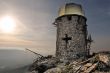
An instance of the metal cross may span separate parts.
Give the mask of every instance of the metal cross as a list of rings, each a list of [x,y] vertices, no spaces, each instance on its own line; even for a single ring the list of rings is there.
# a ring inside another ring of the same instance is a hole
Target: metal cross
[[[69,40],[72,40],[70,39],[72,38],[67,36],[69,35],[65,34],[65,38],[61,39],[64,40],[66,43],[67,46]]]
[[[61,39],[64,40],[66,43],[65,47],[67,50],[67,45],[69,40],[71,40],[71,37],[68,37],[68,35],[66,33],[64,38]]]
[[[67,37],[69,36],[66,34],[65,34],[65,38],[62,39],[66,42],[66,45],[70,39],[71,41],[71,37]]]

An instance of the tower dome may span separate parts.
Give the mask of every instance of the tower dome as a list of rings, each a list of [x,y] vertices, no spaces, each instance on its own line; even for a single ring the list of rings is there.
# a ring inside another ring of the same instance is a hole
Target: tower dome
[[[74,15],[72,14],[84,16],[84,12],[81,5],[73,3],[68,3],[66,4],[62,7],[59,9],[59,15],[58,13],[59,17],[61,16],[68,15]]]

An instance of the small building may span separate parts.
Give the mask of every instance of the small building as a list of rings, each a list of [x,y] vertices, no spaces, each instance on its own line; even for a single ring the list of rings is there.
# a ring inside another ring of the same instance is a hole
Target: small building
[[[86,57],[88,55],[87,42],[87,27],[86,20],[87,20],[85,16],[84,12],[81,5],[73,3],[69,3],[65,4],[63,7],[62,6],[59,10],[58,16],[55,21],[54,24],[55,26],[56,24],[57,30],[57,34],[56,49],[56,57],[60,58],[61,59],[66,60],[77,59],[81,57]]]

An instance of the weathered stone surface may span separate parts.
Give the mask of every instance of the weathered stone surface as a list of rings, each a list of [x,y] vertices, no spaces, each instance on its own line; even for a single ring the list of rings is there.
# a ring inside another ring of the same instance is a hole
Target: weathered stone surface
[[[44,60],[41,61],[40,59],[39,62],[34,63],[34,66],[36,63],[36,66],[33,71],[33,72],[40,73],[102,73],[100,72],[105,73],[110,73],[110,65],[108,64],[109,62],[110,64],[110,53],[106,53],[107,52],[103,53],[98,53],[84,61],[78,61],[80,60],[74,61],[72,61],[68,63],[68,61],[63,61],[59,60],[56,58],[51,58]],[[104,62],[104,58],[103,60],[99,58],[100,56],[103,57],[107,56],[107,61],[106,59],[106,57]],[[42,70],[44,72],[41,72]],[[106,61],[108,62],[107,64]],[[40,69],[41,71],[39,71]]]
[[[87,37],[86,20],[84,17],[76,15],[70,15],[66,16],[63,16],[57,19],[56,20],[57,26],[56,24],[57,28],[57,36],[56,51],[56,55],[58,58],[62,58],[66,60],[77,59],[81,57],[85,57],[87,55],[86,42],[87,44],[86,38],[87,40],[86,36]],[[65,34],[66,35],[68,36],[67,40],[66,41],[62,39],[65,38]],[[68,39],[68,38],[72,38],[70,39],[72,40]],[[70,21],[69,19],[70,17]]]
[[[99,63],[96,63],[94,64],[86,70],[85,69],[84,73],[89,73],[96,69],[96,68],[98,64]]]
[[[38,73],[42,73],[51,68],[53,68],[57,66],[60,62],[60,60],[54,57],[48,57],[50,58],[45,57],[43,58],[42,58],[38,60],[36,60],[30,68],[29,70],[32,71],[38,71]]]
[[[88,63],[84,65],[81,69],[81,71],[85,71],[90,67],[92,66],[92,63]]]
[[[109,56],[106,54],[99,54],[98,57],[99,60],[108,65],[110,61]]]
[[[58,67],[50,69],[43,73],[63,73],[63,69],[66,67]]]
[[[92,63],[88,63],[83,66],[88,67],[92,66]]]

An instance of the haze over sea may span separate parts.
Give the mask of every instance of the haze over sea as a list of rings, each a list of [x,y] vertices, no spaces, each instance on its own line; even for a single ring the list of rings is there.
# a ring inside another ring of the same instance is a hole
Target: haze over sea
[[[27,71],[28,67],[34,62],[37,57],[38,56],[34,54],[29,52],[29,51],[22,50],[10,49],[1,49],[0,52],[0,73],[25,73],[23,72]]]

